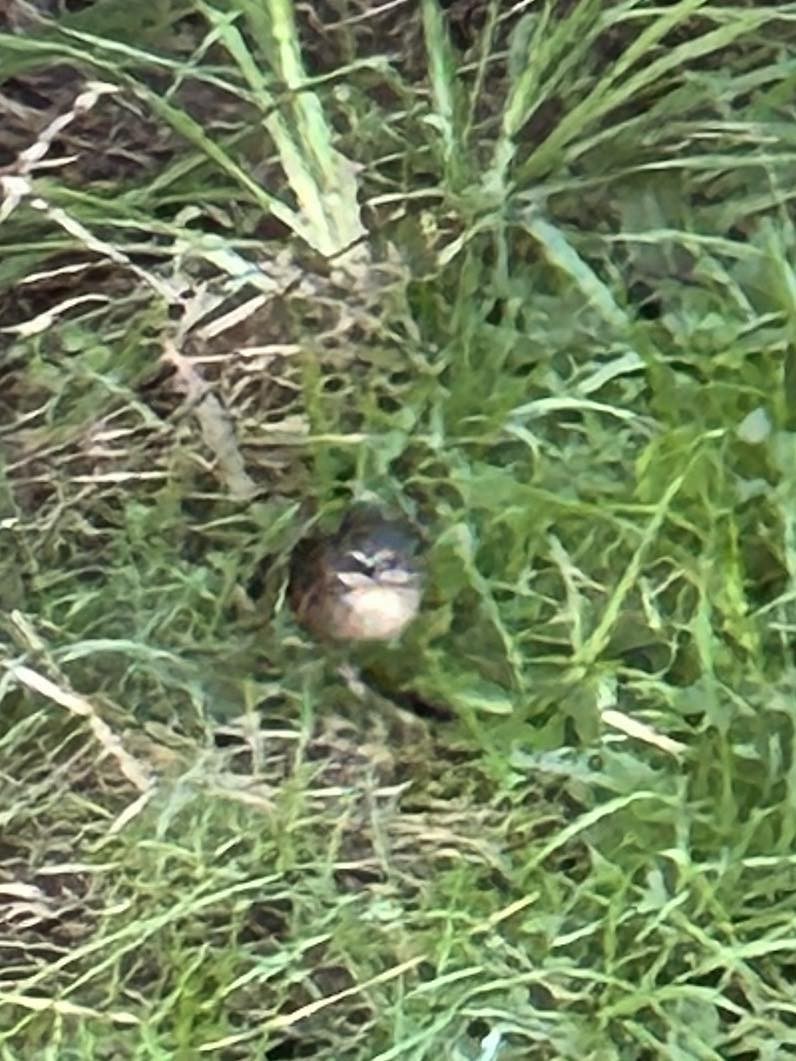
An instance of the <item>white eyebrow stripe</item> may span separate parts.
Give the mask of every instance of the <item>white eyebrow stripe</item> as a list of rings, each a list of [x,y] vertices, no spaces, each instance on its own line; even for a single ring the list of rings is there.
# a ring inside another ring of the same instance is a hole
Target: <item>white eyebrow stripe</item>
[[[395,550],[387,548],[377,551],[374,555],[373,559],[376,564],[380,564],[389,561],[393,561],[396,566],[400,566],[399,555]]]
[[[368,569],[377,568],[381,566],[387,567],[400,568],[407,565],[400,560],[400,554],[395,550],[391,548],[386,548],[370,553],[360,550],[350,550],[345,555],[364,567]]]
[[[351,550],[346,554],[358,562],[365,566],[370,566],[372,558],[366,553],[359,550]]]
[[[359,572],[337,572],[336,577],[337,581],[347,588],[352,589],[375,585],[375,580],[365,573]]]
[[[396,567],[381,572],[378,579],[383,584],[390,584],[396,586],[402,586],[411,583],[415,583],[418,579],[418,575],[413,571],[400,567]]]

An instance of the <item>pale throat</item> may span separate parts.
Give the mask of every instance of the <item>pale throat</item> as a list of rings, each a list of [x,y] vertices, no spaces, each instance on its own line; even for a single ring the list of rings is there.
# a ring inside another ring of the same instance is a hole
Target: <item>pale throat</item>
[[[363,639],[388,640],[398,636],[418,612],[421,596],[420,588],[411,583],[386,585],[376,583],[368,579],[365,584],[353,586],[344,593],[343,600],[347,611],[345,636]]]

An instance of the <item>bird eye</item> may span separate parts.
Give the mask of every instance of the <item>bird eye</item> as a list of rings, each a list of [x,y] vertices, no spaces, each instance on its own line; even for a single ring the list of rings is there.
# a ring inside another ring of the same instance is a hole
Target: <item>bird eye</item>
[[[350,557],[363,566],[367,566],[370,561],[368,554],[360,550],[350,550],[346,555]]]
[[[378,551],[373,555],[372,560],[374,567],[379,568],[389,568],[399,565],[400,559],[397,553],[392,549],[383,549]]]
[[[371,573],[376,566],[374,556],[359,550],[352,550],[345,555],[354,561],[352,567],[368,573]]]

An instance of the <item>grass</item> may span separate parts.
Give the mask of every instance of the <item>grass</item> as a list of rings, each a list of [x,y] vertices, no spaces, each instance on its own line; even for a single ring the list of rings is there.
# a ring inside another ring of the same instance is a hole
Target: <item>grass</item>
[[[0,27],[2,208],[0,278],[0,790],[0,1059],[294,1059],[772,1059],[796,1055],[796,793],[794,656],[796,552],[794,118],[796,3],[600,2],[291,5],[282,0],[166,0],[141,6],[105,0],[92,4],[13,4]],[[306,641],[284,606],[286,560],[306,526],[370,495],[426,526],[430,580],[422,617],[397,647],[351,651],[372,686],[359,699],[337,672],[337,658]]]

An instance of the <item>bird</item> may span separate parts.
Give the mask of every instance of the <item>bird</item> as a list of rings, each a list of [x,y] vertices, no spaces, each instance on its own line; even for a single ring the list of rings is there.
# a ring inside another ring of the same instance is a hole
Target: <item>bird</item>
[[[370,505],[357,505],[347,512],[337,530],[329,534],[300,540],[291,554],[288,594],[288,600],[300,625],[320,640],[338,642],[389,642],[398,638],[418,614],[422,600],[423,578],[419,538],[405,522],[385,516],[381,510]]]

